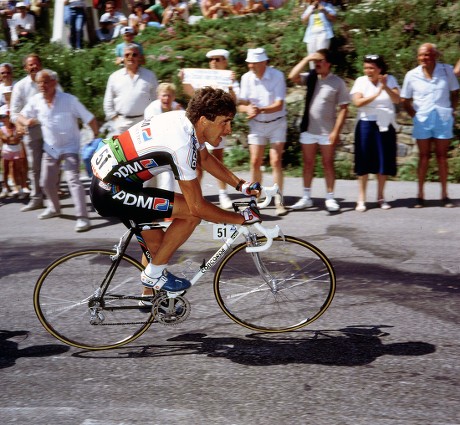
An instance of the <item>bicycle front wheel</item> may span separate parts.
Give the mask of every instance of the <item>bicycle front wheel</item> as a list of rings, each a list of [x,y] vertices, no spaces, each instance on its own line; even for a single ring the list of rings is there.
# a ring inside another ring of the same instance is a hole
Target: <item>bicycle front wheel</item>
[[[237,323],[252,330],[267,332],[285,332],[295,330],[307,325],[320,317],[331,304],[336,288],[336,279],[333,267],[329,259],[315,246],[305,241],[289,236],[274,239],[271,249],[254,254],[246,253],[246,243],[239,244],[219,265],[214,278],[214,291],[218,304],[227,316]],[[258,243],[265,244],[266,238],[258,238]]]
[[[154,321],[150,311],[139,309],[138,303],[142,289],[140,282],[140,271],[144,268],[139,262],[127,255],[123,256],[112,278],[105,294],[101,297],[100,288],[113,262],[111,258],[115,253],[109,250],[94,249],[72,252],[56,260],[43,271],[35,285],[34,296],[34,308],[40,322],[50,334],[66,344],[84,349],[97,350],[114,348],[129,343],[144,333]]]

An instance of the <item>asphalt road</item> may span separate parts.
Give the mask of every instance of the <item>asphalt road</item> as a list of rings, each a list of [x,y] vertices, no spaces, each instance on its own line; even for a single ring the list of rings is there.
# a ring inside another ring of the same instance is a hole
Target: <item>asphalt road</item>
[[[64,217],[43,221],[36,219],[37,211],[20,213],[18,201],[0,202],[0,288],[0,419],[1,424],[117,425],[126,424],[204,424],[427,425],[451,425],[460,423],[459,362],[459,285],[460,207],[448,209],[439,206],[439,184],[427,184],[427,208],[411,209],[416,190],[415,183],[389,182],[386,194],[394,207],[386,212],[374,207],[362,214],[354,211],[358,183],[351,181],[337,181],[336,192],[342,206],[342,213],[331,215],[323,209],[324,182],[319,179],[314,182],[313,194],[317,207],[278,218],[272,206],[265,211],[265,224],[279,224],[285,233],[304,238],[316,245],[332,259],[337,275],[337,293],[328,311],[317,321],[300,331],[277,335],[256,334],[232,322],[222,313],[213,297],[211,275],[188,294],[193,309],[188,320],[178,328],[155,325],[138,340],[124,348],[100,352],[90,352],[65,346],[48,334],[36,319],[32,303],[33,287],[42,269],[55,258],[66,252],[85,247],[111,248],[123,231],[122,225],[91,214],[93,230],[80,234],[75,233],[70,199],[62,199]],[[219,244],[212,240],[210,224],[202,224],[181,251],[185,255],[209,255]],[[287,178],[285,186],[285,204],[293,204],[301,191],[301,179]],[[206,176],[203,188],[210,200],[217,201],[213,180]],[[450,195],[460,206],[460,185],[450,185]],[[375,182],[370,182],[370,195],[375,195]]]

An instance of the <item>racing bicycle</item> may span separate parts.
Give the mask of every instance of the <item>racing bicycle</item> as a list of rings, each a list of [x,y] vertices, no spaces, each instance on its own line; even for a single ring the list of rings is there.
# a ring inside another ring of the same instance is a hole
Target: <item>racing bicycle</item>
[[[141,296],[140,274],[144,266],[126,251],[135,236],[144,254],[151,258],[140,232],[151,229],[165,229],[171,223],[165,222],[137,224],[130,222],[130,226],[112,249],[85,249],[71,252],[58,258],[44,269],[35,285],[33,297],[34,308],[40,322],[49,333],[65,344],[83,349],[94,350],[112,349],[131,342],[146,332],[152,324],[178,325],[190,316],[191,306],[186,296],[205,274],[214,269],[213,288],[215,297],[220,308],[234,322],[253,331],[266,332],[286,332],[296,330],[311,323],[320,317],[331,304],[336,288],[336,276],[332,263],[322,251],[311,243],[296,237],[284,235],[278,225],[268,228],[259,223],[251,225],[214,225],[213,237],[223,239],[223,244],[208,260],[204,260],[191,275],[190,264],[186,260],[173,270],[176,275],[180,274],[190,280],[192,285],[187,291],[179,292],[156,291],[150,296]],[[279,188],[275,186],[262,188],[260,207],[266,206]],[[235,211],[249,206],[255,199],[244,202],[234,202]]]

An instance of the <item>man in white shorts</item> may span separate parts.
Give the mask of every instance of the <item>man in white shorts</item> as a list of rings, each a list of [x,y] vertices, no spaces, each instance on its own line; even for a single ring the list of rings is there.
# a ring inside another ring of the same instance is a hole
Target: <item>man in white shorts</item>
[[[206,57],[208,60],[210,69],[223,71],[228,70],[229,64],[229,59],[230,51],[223,49],[214,49],[206,53]],[[232,201],[227,192],[227,184],[219,180],[217,182],[219,189],[219,203],[222,209],[232,209],[233,207]],[[209,152],[216,157],[219,161],[224,162],[224,151],[226,144],[226,137],[223,137],[221,143],[215,147],[206,142],[206,147]],[[236,103],[239,92],[239,83],[236,79],[235,73],[232,70],[231,83],[228,87],[220,87],[225,91],[229,93]],[[183,89],[186,94],[192,97],[197,89],[202,88],[201,86],[197,86],[187,83],[183,83]],[[201,167],[197,167],[197,173],[198,179],[201,183],[203,173]],[[183,72],[181,71],[179,75],[182,81],[183,77]]]
[[[347,115],[349,100],[349,95],[344,81],[330,72],[331,64],[331,55],[328,49],[322,49],[317,52],[309,55],[302,59],[290,72],[288,77],[293,83],[307,85],[306,105],[301,125],[300,143],[302,144],[302,151],[304,164],[303,173],[304,190],[303,195],[291,208],[295,210],[300,210],[314,206],[311,197],[311,186],[314,174],[317,147],[320,146],[326,185],[326,195],[325,206],[329,212],[336,212],[340,210],[340,206],[334,198],[334,189],[335,179],[334,160],[335,148],[340,140],[339,136]],[[316,68],[309,73],[305,74],[301,73],[309,62],[313,62]]]
[[[262,182],[261,168],[264,158],[266,145],[270,142],[270,164],[273,170],[273,179],[282,191],[283,185],[282,157],[286,140],[287,122],[285,105],[286,85],[284,74],[280,71],[268,65],[268,57],[264,48],[248,49],[246,61],[250,70],[242,76],[239,103],[239,111],[247,114],[249,121],[249,131],[248,140],[250,156],[251,180]],[[281,195],[275,195],[276,215],[281,216],[288,213],[282,202]]]

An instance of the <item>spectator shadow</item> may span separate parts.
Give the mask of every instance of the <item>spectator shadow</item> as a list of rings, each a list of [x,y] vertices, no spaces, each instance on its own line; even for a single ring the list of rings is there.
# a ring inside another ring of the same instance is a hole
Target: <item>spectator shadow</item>
[[[311,364],[352,367],[370,364],[383,355],[402,356],[418,356],[430,354],[436,351],[435,345],[419,341],[409,341],[387,344],[383,343],[382,338],[390,334],[381,330],[392,326],[383,325],[354,325],[342,329],[332,330],[305,330],[281,334],[269,334],[265,333],[249,334],[246,338],[234,337],[212,337],[202,333],[187,333],[168,339],[168,344],[129,347],[107,352],[93,352],[85,351],[73,354],[73,356],[86,358],[101,357],[114,359],[119,358],[156,357],[203,354],[210,357],[223,358],[242,365],[253,366],[267,366],[291,364]]]
[[[62,354],[68,351],[70,347],[54,344],[29,346],[23,349],[19,349],[19,343],[17,340],[22,340],[27,338],[29,332],[22,330],[18,331],[0,330],[0,369],[10,367],[15,365],[17,359],[25,357],[44,357]]]

